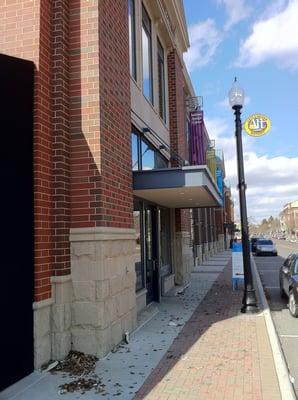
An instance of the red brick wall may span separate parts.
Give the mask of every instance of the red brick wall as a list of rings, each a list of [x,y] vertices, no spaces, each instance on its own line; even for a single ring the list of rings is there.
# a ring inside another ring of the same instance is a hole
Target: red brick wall
[[[107,226],[128,228],[133,227],[133,205],[131,159],[131,135],[130,92],[129,54],[128,31],[128,16],[127,1],[119,0],[100,0],[99,5],[99,35],[100,47],[99,51],[100,69],[100,113],[101,117],[100,126],[101,165],[102,175],[102,200],[104,204],[100,211],[98,223]]]
[[[170,133],[170,139],[171,149],[179,154],[184,159],[189,160],[189,154],[186,136],[186,120],[185,115],[186,111],[185,106],[185,90],[184,92],[185,82],[181,64],[178,55],[174,49],[168,56],[168,73],[169,91]]]
[[[53,266],[53,275],[65,275],[70,273],[70,244],[69,239],[70,217],[70,146],[69,101],[69,0],[53,0],[53,24],[52,57],[52,91],[51,95],[52,99],[53,147],[53,162],[54,208],[53,213],[54,219],[53,223],[54,233],[54,246],[53,253],[54,257]]]
[[[171,150],[179,154],[180,157],[187,160],[189,159],[188,149],[186,137],[185,96],[184,88],[185,84],[181,63],[175,50],[168,54],[168,71],[169,93],[169,107],[170,141]],[[190,224],[190,214],[189,210],[177,210],[175,211],[176,231],[186,231],[190,232],[191,227]]]
[[[133,227],[132,210],[132,183],[130,137],[130,90],[127,3],[120,0],[102,0],[96,3],[85,0],[16,0],[0,6],[1,29],[0,51],[6,54],[31,60],[35,63],[34,144],[34,202],[35,224],[35,301],[44,300],[51,296],[50,276],[69,274],[70,268],[69,228],[103,226],[128,228]]]
[[[127,3],[120,0],[101,0],[98,4],[82,0],[72,0],[70,12],[70,104],[71,126],[71,219],[73,228],[103,226],[129,228],[133,226],[132,211],[132,183],[130,137],[130,87]]]
[[[35,76],[34,127],[34,203],[35,225],[35,300],[37,301],[49,298],[51,294],[50,279],[52,259],[52,179],[52,152],[50,114],[51,109],[50,92],[50,62],[51,30],[50,19],[51,13],[50,2],[46,0],[17,0],[6,2],[0,6],[1,33],[0,38],[0,49],[2,53],[33,61],[36,67]]]

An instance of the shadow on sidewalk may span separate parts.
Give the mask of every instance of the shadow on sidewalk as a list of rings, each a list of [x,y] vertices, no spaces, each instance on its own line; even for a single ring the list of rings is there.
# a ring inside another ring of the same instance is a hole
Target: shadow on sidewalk
[[[242,301],[243,291],[241,290],[233,291],[231,279],[231,260],[223,271],[218,277],[202,301],[196,309],[191,317],[179,334],[174,340],[167,352],[136,394],[133,400],[140,400],[145,398],[159,383],[165,379],[167,380],[166,376],[176,365],[179,361],[183,359],[192,346],[200,340],[204,346],[204,333],[213,325],[221,321],[232,318],[239,315]]]

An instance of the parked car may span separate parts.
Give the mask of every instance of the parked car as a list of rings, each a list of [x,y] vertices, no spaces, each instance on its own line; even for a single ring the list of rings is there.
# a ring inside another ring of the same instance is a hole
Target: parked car
[[[263,239],[259,239],[256,243],[256,248],[255,252],[257,256],[263,255],[270,254],[274,256],[277,256],[277,252],[276,245],[271,241],[273,240]]]
[[[258,237],[252,237],[251,240],[251,251],[254,252],[256,251],[256,244],[259,239],[260,241],[260,238]]]
[[[280,269],[279,275],[280,289],[280,293],[282,297],[288,297],[289,301],[288,305],[290,314],[294,317],[298,317],[298,253],[290,254],[283,264]]]

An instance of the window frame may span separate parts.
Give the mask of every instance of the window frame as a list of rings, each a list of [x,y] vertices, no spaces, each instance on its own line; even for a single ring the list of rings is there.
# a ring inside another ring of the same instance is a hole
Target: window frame
[[[129,56],[130,74],[135,81],[137,81],[137,61],[136,40],[136,7],[135,0],[128,0],[128,17],[130,17],[129,30]]]
[[[169,166],[169,162],[165,156],[152,144],[150,142],[134,125],[132,125],[131,130],[131,149],[132,147],[132,135],[134,135],[137,139],[137,153],[138,159],[133,165],[133,159],[131,163],[132,166],[132,171],[142,171],[143,169],[143,164],[142,143],[144,143],[154,154],[154,166],[151,170],[156,169],[168,168]],[[161,162],[164,161],[164,167],[157,167],[158,163],[158,158]],[[135,164],[139,167],[137,169],[133,169],[134,164]],[[131,156],[134,155],[132,151]]]
[[[148,41],[148,60],[149,66],[148,64],[149,74],[149,96],[148,98],[144,92],[144,50],[142,45],[142,49],[142,88],[144,96],[153,106],[154,104],[153,81],[153,70],[152,47],[152,23],[148,13],[143,3],[142,4],[142,27],[141,32],[142,42],[143,44],[143,34],[146,34]]]
[[[158,84],[159,106],[159,114],[162,119],[166,124],[167,120],[166,101],[166,85],[165,78],[166,80],[165,71],[166,71],[165,64],[165,52],[160,40],[158,36],[157,37],[157,62],[158,80]]]

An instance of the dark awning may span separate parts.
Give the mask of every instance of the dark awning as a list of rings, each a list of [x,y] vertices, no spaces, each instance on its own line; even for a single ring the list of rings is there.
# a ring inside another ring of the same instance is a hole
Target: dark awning
[[[199,166],[189,166],[178,168],[159,169],[139,171],[133,171],[133,189],[134,195],[138,197],[168,208],[186,208],[209,207],[218,207],[222,206],[222,202],[219,191],[206,165]]]

